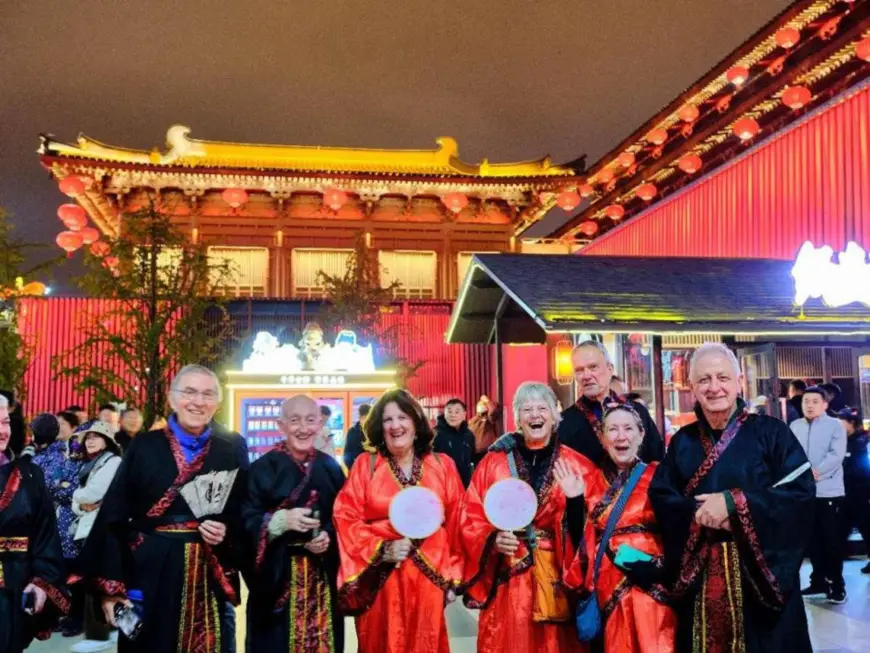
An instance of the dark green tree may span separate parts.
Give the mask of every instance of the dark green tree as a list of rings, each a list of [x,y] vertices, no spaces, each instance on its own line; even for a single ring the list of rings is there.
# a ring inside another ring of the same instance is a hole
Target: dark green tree
[[[231,284],[237,272],[229,261],[210,258],[205,244],[191,242],[172,220],[170,211],[162,208],[153,200],[148,204],[121,217],[121,234],[111,245],[111,251],[103,257],[89,251],[86,255],[87,273],[79,279],[79,285],[89,296],[110,300],[108,308],[79,326],[84,332],[84,340],[78,345],[56,356],[54,362],[58,375],[73,379],[79,390],[94,390],[99,401],[125,401],[141,406],[147,423],[166,412],[169,379],[173,371],[188,363],[210,364],[220,356],[222,343],[229,333],[230,322],[220,290]]]

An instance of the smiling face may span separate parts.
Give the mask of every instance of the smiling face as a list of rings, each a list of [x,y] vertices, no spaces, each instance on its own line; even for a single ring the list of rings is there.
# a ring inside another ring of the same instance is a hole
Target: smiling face
[[[199,435],[206,429],[217,411],[220,401],[220,390],[215,380],[207,374],[195,372],[189,372],[177,381],[176,387],[170,394],[170,406],[176,414],[179,425],[191,434]]]
[[[92,458],[108,447],[105,440],[101,435],[94,433],[87,433],[85,436],[84,444],[88,457]]]
[[[8,454],[7,450],[11,436],[11,425],[9,411],[7,406],[2,406],[0,409],[0,454]]]
[[[531,398],[521,405],[518,412],[519,426],[527,446],[531,448],[539,448],[548,444],[552,436],[555,424],[555,417],[548,402],[541,398]]]
[[[466,410],[461,403],[455,402],[448,405],[445,409],[444,414],[447,424],[453,428],[458,428],[466,419]]]
[[[705,414],[709,416],[732,412],[736,404],[742,378],[735,368],[733,362],[723,355],[713,352],[704,356],[693,365],[693,377],[691,381],[693,393]]]
[[[643,431],[634,415],[625,410],[616,409],[610,412],[604,420],[603,429],[603,444],[606,451],[618,468],[625,468],[636,460],[639,448],[643,438]]]
[[[600,400],[608,394],[614,370],[612,364],[608,363],[606,357],[596,346],[582,346],[574,351],[571,358],[574,372],[574,377],[578,391],[591,400]]]
[[[292,455],[299,460],[306,457],[314,447],[316,436],[321,426],[321,415],[317,403],[311,398],[304,396],[297,396],[286,401],[282,408],[282,416],[277,420],[279,427],[286,437]]]
[[[383,418],[383,434],[387,449],[394,458],[401,458],[408,454],[413,448],[416,432],[414,421],[411,416],[404,412],[396,402],[390,402],[384,407]]]

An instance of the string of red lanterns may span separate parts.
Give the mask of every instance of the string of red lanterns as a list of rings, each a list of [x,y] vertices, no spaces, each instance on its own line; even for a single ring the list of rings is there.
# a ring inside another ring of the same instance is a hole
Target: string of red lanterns
[[[735,86],[740,87],[749,79],[749,71],[745,66],[735,65],[730,68],[726,73],[726,79]]]
[[[569,212],[575,209],[580,203],[582,198],[576,191],[567,190],[562,192],[557,196],[556,201],[557,205],[564,211]]]
[[[782,103],[793,110],[797,110],[807,105],[812,99],[812,93],[807,87],[798,85],[789,87],[783,92],[782,99]]]
[[[732,129],[734,134],[742,141],[747,141],[753,138],[759,130],[759,123],[754,119],[747,116],[735,122]]]
[[[111,249],[110,245],[104,241],[98,240],[90,244],[89,250],[92,255],[98,258],[102,258],[106,256],[110,253]]]
[[[346,193],[338,189],[331,188],[333,189],[327,189],[323,194],[323,200],[324,204],[334,211],[340,210],[348,201],[348,197]]]
[[[651,201],[655,197],[657,193],[657,189],[655,185],[651,183],[644,183],[637,187],[636,191],[636,195],[646,202]]]
[[[237,209],[248,202],[248,194],[244,189],[238,188],[227,188],[222,193],[222,199],[230,206],[234,209]]]
[[[453,192],[444,195],[442,198],[443,203],[449,210],[458,215],[463,210],[466,208],[469,202],[468,198],[464,193],[458,192]]]
[[[658,146],[663,144],[667,141],[668,133],[666,129],[662,128],[657,128],[650,131],[646,136],[646,140]]]
[[[69,197],[77,197],[85,192],[86,186],[82,178],[72,175],[60,180],[58,185],[60,191]]]
[[[778,30],[775,35],[775,42],[781,47],[785,49],[789,49],[795,46],[800,41],[800,31],[793,27],[787,26]]]
[[[699,155],[691,154],[686,154],[679,159],[678,166],[684,172],[691,175],[699,171],[702,166],[702,160]]]
[[[587,220],[580,224],[578,231],[588,237],[592,237],[598,232],[599,228],[597,223],[591,220]]]
[[[624,216],[625,212],[624,207],[618,204],[612,204],[605,208],[605,215],[615,221],[619,221]]]
[[[870,62],[870,37],[866,37],[860,41],[856,44],[856,56],[866,62]]]
[[[67,258],[71,258],[74,252],[78,250],[83,244],[83,238],[80,232],[72,231],[62,231],[56,238],[57,245],[67,253]]]

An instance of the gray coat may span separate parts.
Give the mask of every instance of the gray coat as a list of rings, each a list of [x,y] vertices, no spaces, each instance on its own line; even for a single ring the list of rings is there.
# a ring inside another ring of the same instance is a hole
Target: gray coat
[[[823,415],[810,422],[805,418],[798,419],[789,425],[807,455],[814,471],[819,473],[820,477],[816,484],[816,498],[833,498],[845,496],[843,469],[842,464],[846,454],[847,438],[844,427],[838,419]]]

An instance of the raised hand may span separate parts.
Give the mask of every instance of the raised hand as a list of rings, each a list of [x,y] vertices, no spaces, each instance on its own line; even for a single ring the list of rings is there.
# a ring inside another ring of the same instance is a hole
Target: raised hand
[[[581,475],[571,464],[564,460],[558,459],[554,465],[554,476],[560,487],[567,498],[574,498],[583,495],[585,491],[585,483]]]

